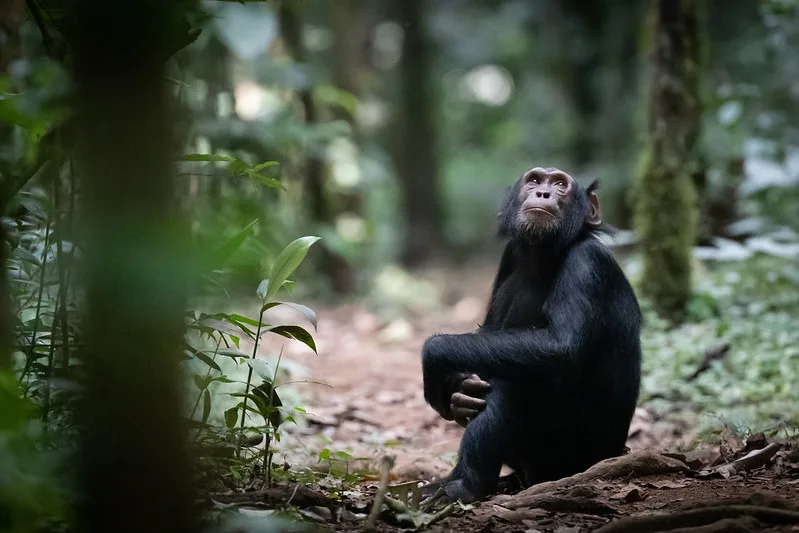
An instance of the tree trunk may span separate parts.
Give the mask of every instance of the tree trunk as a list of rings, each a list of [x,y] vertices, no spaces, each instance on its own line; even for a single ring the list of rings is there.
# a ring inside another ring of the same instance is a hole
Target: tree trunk
[[[14,335],[13,329],[14,319],[10,295],[10,286],[6,268],[7,254],[11,248],[7,243],[6,228],[0,223],[0,265],[3,269],[0,273],[0,372],[7,370],[11,367],[11,353]],[[21,51],[20,34],[20,27],[24,19],[25,9],[25,0],[8,0],[0,6],[0,40],[3,44],[0,48],[0,74],[6,75],[10,64],[19,57]],[[7,183],[0,183],[0,209],[5,211],[11,199],[10,188]],[[13,132],[13,127],[6,124],[0,124],[0,141],[4,142],[10,139]],[[3,180],[11,181],[8,176],[3,176]],[[5,216],[6,212],[0,211],[0,216]]]
[[[641,288],[643,295],[650,298],[657,311],[669,319],[681,322],[691,295],[692,249],[696,241],[698,212],[695,186],[691,176],[690,165],[699,125],[696,110],[699,100],[698,90],[694,81],[696,64],[692,63],[690,47],[695,38],[688,35],[692,26],[689,22],[696,14],[697,0],[655,0],[653,4],[656,12],[649,124],[649,139],[636,194],[636,223],[642,246],[644,270]]]
[[[78,530],[89,532],[140,532],[189,533],[197,530],[192,518],[191,470],[180,411],[179,367],[184,326],[187,230],[175,210],[172,161],[176,149],[163,64],[172,51],[163,49],[173,41],[169,21],[180,20],[173,1],[141,0],[126,5],[124,23],[108,23],[108,4],[101,0],[78,1],[75,49],[75,78],[77,86],[77,158],[79,175],[83,181],[86,216],[83,236],[87,247],[84,285],[88,311],[85,329],[88,347],[83,356],[86,379],[80,414],[82,420],[80,478],[82,485]],[[121,514],[120,504],[147,500],[133,512]]]
[[[308,153],[305,163],[305,182],[311,219],[317,224],[332,226],[335,222],[335,215],[328,202],[325,184],[325,165],[321,153]],[[299,7],[297,3],[283,1],[280,7],[279,14],[282,36],[294,61],[302,64],[305,60],[305,50],[301,40],[302,20],[297,11]],[[320,250],[322,270],[331,282],[331,287],[335,292],[342,293],[349,292],[354,288],[355,280],[351,267],[340,255],[334,253],[324,243]],[[318,123],[317,109],[314,101],[312,88],[308,87],[298,92],[303,111],[305,122],[309,127]]]
[[[417,265],[429,258],[442,243],[442,224],[443,220],[440,196],[437,184],[438,175],[435,89],[431,81],[432,53],[424,25],[423,0],[394,0],[398,21],[405,31],[400,66],[400,95],[395,118],[397,125],[396,147],[392,151],[402,196],[402,203],[406,224],[406,232],[402,254],[402,262],[407,266]]]

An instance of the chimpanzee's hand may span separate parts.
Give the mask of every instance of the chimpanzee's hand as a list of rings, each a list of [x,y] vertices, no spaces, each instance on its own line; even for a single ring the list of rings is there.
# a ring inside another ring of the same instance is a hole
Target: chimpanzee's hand
[[[465,428],[469,421],[485,408],[486,402],[484,398],[491,386],[488,382],[484,381],[476,374],[458,374],[457,378],[460,382],[457,389],[451,396],[449,409],[456,422]]]

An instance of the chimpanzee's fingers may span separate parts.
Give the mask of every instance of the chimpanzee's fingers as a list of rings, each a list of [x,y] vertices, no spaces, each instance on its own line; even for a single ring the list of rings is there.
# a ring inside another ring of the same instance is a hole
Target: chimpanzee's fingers
[[[468,424],[470,420],[468,419],[470,418],[463,418],[457,417],[459,418],[455,418],[455,422],[460,425],[460,426],[465,428]]]
[[[491,389],[491,385],[487,382],[482,380],[478,377],[473,376],[462,381],[460,385],[460,392],[466,394],[466,395],[482,397]]]
[[[453,410],[454,418],[456,422],[460,423],[459,420],[464,419],[468,421],[472,419],[479,414],[479,411],[477,410],[465,408],[459,408],[455,407]],[[460,424],[462,425],[465,427],[465,424]]]
[[[450,401],[451,406],[455,408],[464,408],[468,409],[481,410],[485,407],[486,403],[484,399],[457,392],[452,394]]]

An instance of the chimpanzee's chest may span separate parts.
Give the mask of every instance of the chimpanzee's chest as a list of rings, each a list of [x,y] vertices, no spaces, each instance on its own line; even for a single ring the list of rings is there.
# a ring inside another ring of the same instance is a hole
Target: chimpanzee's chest
[[[546,327],[543,310],[552,288],[552,280],[543,278],[534,283],[529,279],[518,274],[514,273],[506,279],[498,289],[488,314],[487,326],[501,329],[527,327]]]

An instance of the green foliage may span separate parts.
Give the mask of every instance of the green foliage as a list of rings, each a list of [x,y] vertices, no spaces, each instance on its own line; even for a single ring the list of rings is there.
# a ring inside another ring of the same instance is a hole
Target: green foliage
[[[759,256],[751,260],[720,265],[697,279],[697,290],[691,302],[704,302],[693,307],[695,320],[675,328],[651,312],[646,313],[646,326],[643,337],[644,371],[641,402],[658,417],[689,428],[696,434],[718,433],[725,425],[782,436],[796,432],[799,425],[799,327],[799,278],[795,261]],[[730,345],[727,355],[693,380],[686,379],[700,366],[705,349],[722,344]],[[645,311],[649,302],[642,301]]]
[[[272,455],[271,442],[280,440],[279,426],[285,422],[295,422],[294,413],[301,412],[296,409],[287,410],[277,391],[277,382],[280,358],[272,369],[264,360],[257,358],[259,341],[264,334],[270,333],[300,341],[316,352],[315,340],[306,329],[298,325],[273,325],[263,322],[265,312],[278,306],[287,306],[299,311],[316,327],[316,315],[310,308],[296,303],[277,301],[273,298],[304,259],[317,237],[302,237],[289,244],[278,254],[268,278],[259,283],[256,293],[261,302],[258,320],[235,313],[188,313],[186,343],[184,350],[189,362],[196,361],[192,375],[198,394],[189,418],[197,431],[195,439],[200,446],[202,461],[212,480],[229,479],[234,483],[241,482],[252,464],[257,460],[264,473],[267,485],[272,483]],[[231,375],[237,373],[235,368],[228,373],[219,362],[218,357],[228,358],[238,367],[242,365],[246,368],[246,378],[243,382]],[[239,349],[243,339],[253,344],[249,355]],[[228,452],[218,455],[219,443],[228,443]],[[211,392],[211,387],[227,386],[225,392]],[[252,447],[259,444],[263,439],[267,443],[261,451]],[[252,415],[258,415],[262,422],[252,421]],[[212,417],[214,411],[223,413],[221,417]],[[241,385],[232,389],[228,385]]]

